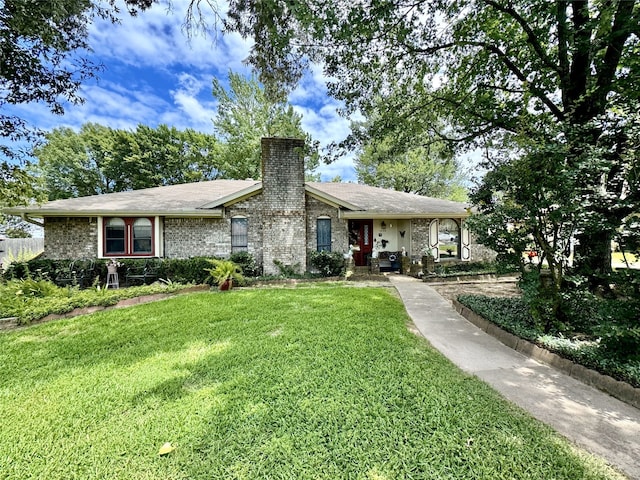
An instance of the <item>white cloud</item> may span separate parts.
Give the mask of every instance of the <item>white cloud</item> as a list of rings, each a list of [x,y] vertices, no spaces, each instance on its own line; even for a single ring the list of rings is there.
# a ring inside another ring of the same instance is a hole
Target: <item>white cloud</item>
[[[187,73],[183,73],[179,75],[179,88],[170,92],[174,102],[180,112],[179,116],[176,112],[165,112],[165,119],[174,119],[171,123],[166,120],[162,121],[177,126],[176,123],[180,124],[182,128],[191,128],[208,133],[212,133],[212,120],[216,114],[217,105],[212,96],[210,101],[204,101],[197,98],[201,91],[206,88],[210,91],[211,79],[199,78]],[[176,117],[179,117],[178,122],[176,122]]]
[[[90,44],[99,57],[115,59],[131,66],[147,66],[163,69],[168,69],[181,65],[200,70],[212,70],[225,71],[229,69],[236,71],[248,71],[248,67],[242,63],[249,53],[253,41],[243,39],[239,34],[209,35],[196,31],[188,32],[183,28],[189,0],[172,0],[171,10],[165,5],[156,5],[134,17],[123,14],[119,23],[113,24],[106,20],[99,20],[90,27]],[[212,11],[203,8],[206,24],[213,27],[216,21]]]

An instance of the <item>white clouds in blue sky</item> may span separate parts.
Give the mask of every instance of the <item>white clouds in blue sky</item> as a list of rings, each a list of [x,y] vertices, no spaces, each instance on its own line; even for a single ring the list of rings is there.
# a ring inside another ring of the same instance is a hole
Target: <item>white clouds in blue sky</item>
[[[244,63],[252,44],[236,34],[216,37],[193,35],[189,40],[182,27],[189,0],[172,0],[172,10],[168,11],[166,5],[157,5],[135,17],[123,15],[120,23],[115,25],[99,19],[90,28],[91,59],[105,67],[97,80],[87,82],[82,86],[83,105],[68,105],[64,116],[53,116],[43,104],[14,106],[13,112],[28,119],[35,126],[46,130],[63,126],[78,128],[85,122],[95,122],[115,128],[130,129],[142,124],[153,126],[167,124],[181,129],[190,128],[213,134],[212,120],[216,113],[216,103],[211,93],[213,76],[225,81],[228,71],[250,74],[250,70]],[[344,139],[349,131],[349,121],[338,115],[339,103],[328,96],[321,68],[312,68],[289,98],[297,113],[303,114],[303,128],[324,146],[332,142]],[[355,180],[352,158],[347,158],[319,168],[324,181],[340,175],[344,181]]]

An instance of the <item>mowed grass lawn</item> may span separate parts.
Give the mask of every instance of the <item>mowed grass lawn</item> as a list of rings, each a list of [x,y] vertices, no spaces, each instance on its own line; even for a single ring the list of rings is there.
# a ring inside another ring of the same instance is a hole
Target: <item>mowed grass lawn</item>
[[[226,294],[210,293],[191,294],[151,304],[48,323],[0,335],[0,479],[304,479],[450,479],[568,479],[619,478],[608,467],[584,453],[577,452],[569,443],[503,400],[486,385],[459,371],[407,328],[408,319],[400,301],[384,289],[325,285],[290,289],[235,290]],[[158,449],[167,441],[176,447],[168,456],[158,456]]]

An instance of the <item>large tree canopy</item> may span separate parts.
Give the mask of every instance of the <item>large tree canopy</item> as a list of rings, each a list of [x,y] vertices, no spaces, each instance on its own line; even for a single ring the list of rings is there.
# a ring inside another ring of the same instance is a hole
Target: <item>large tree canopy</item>
[[[628,0],[550,0],[533,2],[526,0],[389,0],[360,2],[309,0],[293,4],[284,0],[265,2],[231,2],[228,27],[257,39],[250,59],[264,78],[288,87],[297,81],[308,59],[322,61],[327,75],[332,78],[331,93],[345,101],[349,111],[359,110],[367,116],[382,102],[402,92],[403,104],[396,103],[379,117],[379,131],[402,136],[409,125],[421,122],[428,111],[443,121],[433,133],[461,148],[481,146],[499,155],[488,157],[490,169],[519,156],[527,156],[540,162],[557,161],[558,155],[546,157],[536,152],[561,149],[563,166],[573,173],[566,178],[581,179],[570,190],[574,194],[563,203],[580,203],[583,211],[577,213],[576,236],[578,240],[576,260],[586,271],[603,272],[610,270],[610,238],[629,212],[638,210],[640,199],[633,174],[638,158],[628,155],[628,103],[638,99],[640,79],[640,2]]]
[[[213,83],[213,94],[218,102],[218,113],[214,121],[217,136],[188,129],[183,131],[162,124],[156,128],[140,125],[134,131],[113,129],[102,125],[87,123],[77,132],[70,128],[57,128],[45,135],[46,142],[34,151],[39,162],[33,172],[41,179],[49,200],[114,192],[221,178],[230,179],[259,178],[261,173],[260,140],[263,136],[305,137],[307,141],[306,163],[307,175],[311,175],[318,162],[317,150],[311,137],[302,130],[301,117],[287,103],[268,100],[258,80],[230,72],[228,91],[217,78]]]
[[[36,172],[42,179],[48,200],[90,195],[219,178],[222,174],[219,158],[220,145],[215,137],[190,130],[181,131],[161,124],[156,128],[140,125],[134,131],[120,130],[89,123],[82,126],[79,132],[69,128],[59,128],[47,133],[45,144],[34,151],[38,161]]]
[[[87,42],[89,21],[97,16],[116,21],[120,3],[132,14],[136,14],[136,8],[148,8],[154,0],[64,0],[46,1],[24,0],[2,0],[0,4],[0,138],[12,141],[35,141],[38,133],[22,118],[7,111],[8,106],[38,102],[47,105],[53,113],[62,114],[64,102],[77,103],[82,100],[78,93],[82,81],[95,75],[100,67],[88,61],[85,55],[90,48]],[[38,198],[34,188],[35,180],[17,162],[23,160],[22,153],[5,144],[0,144],[0,208],[27,203]]]
[[[355,159],[355,167],[358,181],[364,184],[432,197],[442,198],[458,201],[466,201],[466,190],[463,184],[464,177],[461,173],[461,167],[452,155],[450,149],[441,143],[431,143],[424,146],[396,149],[394,145],[394,139],[387,137],[380,139],[372,139],[366,143]]]
[[[309,179],[318,165],[317,144],[301,127],[302,116],[294,111],[293,107],[285,101],[274,100],[268,95],[255,77],[247,78],[231,71],[228,76],[228,89],[217,79],[213,79],[213,95],[218,103],[217,115],[214,121],[214,127],[220,138],[222,145],[221,157],[220,161],[226,178],[259,178],[261,174],[260,143],[261,138],[277,136],[301,138],[306,139],[305,166],[306,174]]]
[[[0,5],[0,94],[0,136],[14,140],[29,138],[32,133],[24,119],[5,113],[6,106],[36,102],[47,104],[53,113],[63,113],[63,102],[77,103],[82,100],[78,93],[82,81],[95,75],[100,67],[87,60],[86,55],[90,47],[88,43],[88,25],[96,16],[117,21],[118,3],[122,3],[132,15],[136,13],[136,7],[148,8],[154,0],[67,0],[45,1],[23,0],[4,0]],[[6,147],[0,146],[3,154],[11,154]]]

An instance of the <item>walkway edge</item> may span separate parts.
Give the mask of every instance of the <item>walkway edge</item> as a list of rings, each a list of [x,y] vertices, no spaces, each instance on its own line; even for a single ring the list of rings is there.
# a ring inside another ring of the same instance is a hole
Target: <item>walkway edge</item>
[[[457,312],[470,322],[505,345],[527,356],[552,367],[584,383],[600,390],[628,404],[640,409],[640,388],[636,388],[625,382],[620,381],[591,369],[585,367],[508,332],[469,309],[456,300],[452,300],[452,305]]]

